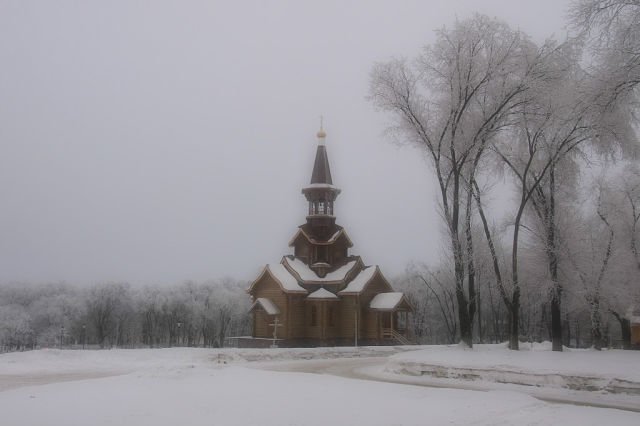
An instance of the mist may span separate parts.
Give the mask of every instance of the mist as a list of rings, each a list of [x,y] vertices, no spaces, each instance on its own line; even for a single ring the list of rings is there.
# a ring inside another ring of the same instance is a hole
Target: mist
[[[371,66],[390,57],[412,57],[433,40],[434,30],[477,12],[499,17],[540,41],[552,34],[562,38],[567,1],[527,3],[502,1],[324,2],[64,2],[0,2],[0,191],[3,206],[0,216],[0,282],[19,281],[92,283],[102,281],[162,283],[230,276],[252,280],[264,265],[289,252],[287,244],[305,217],[306,203],[299,191],[310,179],[319,122],[322,114],[334,183],[343,190],[336,202],[337,223],[345,227],[354,243],[353,253],[361,255],[366,264],[379,264],[388,276],[401,273],[409,261],[429,262],[439,259],[441,232],[433,180],[420,152],[399,147],[383,132],[389,123],[366,100]]]

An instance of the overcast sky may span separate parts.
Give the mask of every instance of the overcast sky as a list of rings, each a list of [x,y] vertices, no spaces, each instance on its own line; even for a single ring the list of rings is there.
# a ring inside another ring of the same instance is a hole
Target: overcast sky
[[[136,283],[166,283],[227,277],[253,280],[263,266],[290,252],[287,243],[305,219],[306,203],[299,189],[310,181],[320,114],[324,116],[328,152],[334,183],[343,190],[336,202],[336,215],[354,242],[353,253],[362,255],[366,264],[379,264],[387,276],[399,275],[410,260],[433,262],[438,256],[441,233],[431,173],[418,151],[393,145],[382,133],[389,120],[365,101],[371,64],[395,56],[413,56],[434,39],[434,30],[477,11],[499,17],[540,41],[551,34],[563,37],[565,1],[320,1],[316,2],[114,1],[0,1],[0,283],[10,281],[91,283],[114,280]]]

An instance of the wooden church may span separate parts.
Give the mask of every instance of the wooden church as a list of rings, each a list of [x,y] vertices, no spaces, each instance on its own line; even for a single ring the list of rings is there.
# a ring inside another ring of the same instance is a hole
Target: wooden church
[[[278,264],[267,264],[247,291],[251,296],[252,338],[243,345],[260,346],[276,342],[278,346],[322,346],[372,344],[408,344],[407,333],[407,315],[414,310],[403,293],[394,292],[378,266],[366,266],[360,257],[349,253],[353,243],[343,228],[336,224],[334,203],[341,190],[333,185],[325,143],[326,134],[322,129],[317,133],[318,143],[310,184],[301,190],[308,202],[308,213],[305,224],[300,225],[288,244],[293,248],[293,255],[285,255]]]

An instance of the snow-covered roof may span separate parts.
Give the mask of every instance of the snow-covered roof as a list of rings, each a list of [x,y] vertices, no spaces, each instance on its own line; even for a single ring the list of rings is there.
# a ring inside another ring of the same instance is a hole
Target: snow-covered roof
[[[276,315],[280,314],[280,310],[274,302],[267,298],[257,298],[249,310],[249,312],[253,311],[257,306],[261,307],[269,315]]]
[[[309,295],[308,294],[307,299],[333,299],[337,300],[340,298],[333,293],[323,288],[320,288]]]
[[[317,262],[313,264],[312,263],[311,267],[330,267],[330,264],[329,264],[325,262]]]
[[[302,261],[296,258],[292,258],[285,256],[283,259],[284,263],[293,271],[298,274],[301,280],[305,282],[336,282],[343,281],[348,273],[356,266],[357,260],[353,260],[334,271],[327,273],[324,277],[320,277]]]
[[[640,324],[640,316],[632,316],[631,319],[631,324]]]
[[[399,292],[390,292],[388,293],[380,293],[375,296],[371,301],[369,306],[371,309],[384,310],[392,310],[396,308],[400,303],[404,297],[403,293]]]
[[[377,266],[370,266],[359,272],[359,273],[344,289],[339,292],[340,294],[347,293],[360,293],[371,279],[377,270]]]
[[[342,228],[337,230],[329,239],[325,241],[317,240],[307,233],[302,225],[298,230],[289,242],[289,246],[293,246],[294,242],[295,242],[299,235],[303,235],[306,239],[312,243],[316,244],[327,245],[335,243],[342,234],[347,239],[347,243],[349,247],[354,246],[350,239],[346,233]]]
[[[327,189],[340,191],[340,189],[335,186],[331,184],[325,183],[312,183],[303,188],[303,192],[306,189]]]
[[[285,290],[290,291],[295,291],[306,292],[306,290],[299,285],[297,279],[281,264],[268,264],[267,267],[271,273],[280,283]]]
[[[328,240],[327,242],[331,243],[335,242],[335,241],[338,237],[343,231],[341,228],[340,230],[336,231]]]

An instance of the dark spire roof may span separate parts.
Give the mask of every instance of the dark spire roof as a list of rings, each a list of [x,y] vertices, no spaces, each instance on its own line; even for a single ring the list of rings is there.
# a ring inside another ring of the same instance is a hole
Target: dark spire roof
[[[317,148],[315,160],[310,184],[332,184],[331,174],[325,145],[322,142]]]

